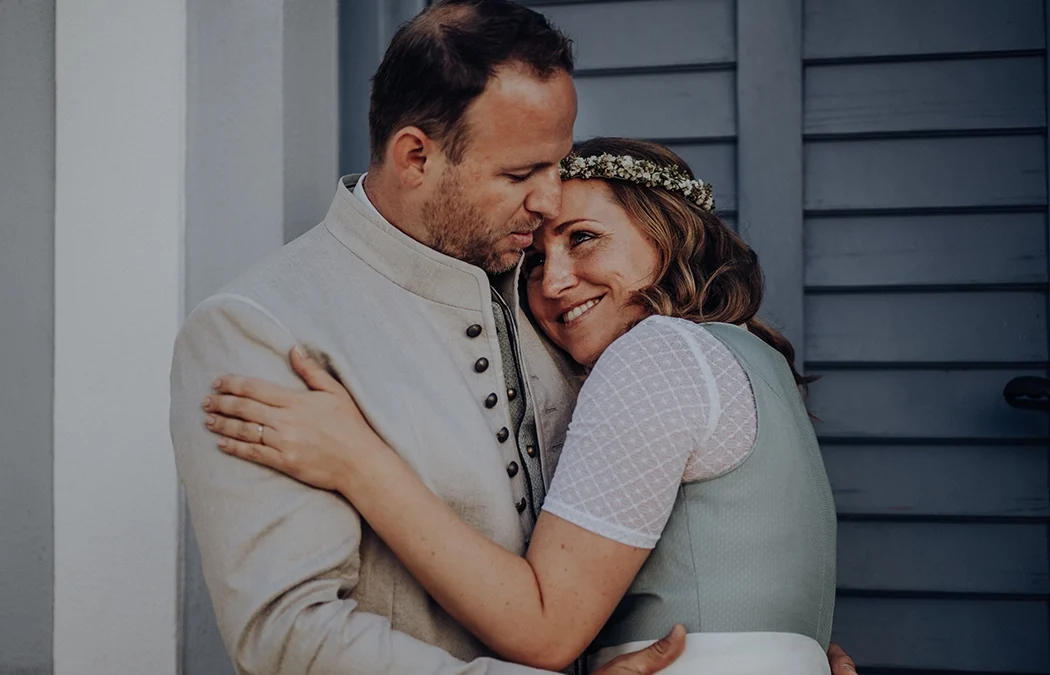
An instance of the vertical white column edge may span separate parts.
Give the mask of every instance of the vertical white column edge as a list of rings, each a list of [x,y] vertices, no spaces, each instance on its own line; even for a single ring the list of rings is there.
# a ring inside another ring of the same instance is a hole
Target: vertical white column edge
[[[90,3],[56,0],[56,66],[54,514],[54,671],[55,675],[174,674],[178,671],[179,485],[168,435],[168,377],[173,341],[183,315],[186,130],[186,0],[102,0]]]

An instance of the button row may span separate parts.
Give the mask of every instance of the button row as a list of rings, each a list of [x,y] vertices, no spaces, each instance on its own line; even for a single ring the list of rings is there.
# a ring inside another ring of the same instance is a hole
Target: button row
[[[473,324],[468,327],[465,332],[468,337],[473,339],[479,337],[483,331],[482,326],[478,324]],[[488,370],[489,360],[481,356],[474,364],[474,370],[479,374]],[[485,407],[492,410],[498,403],[498,394],[490,393],[484,400]],[[513,478],[518,474],[520,468],[517,462],[511,461],[506,468],[508,477]],[[510,433],[508,427],[503,427],[496,434],[497,439],[501,444],[509,439]],[[518,513],[523,513],[527,507],[527,500],[523,498],[514,505]],[[517,396],[517,390],[508,387],[507,394],[508,400],[513,401]],[[530,445],[526,450],[529,457],[535,457],[537,453],[536,448]]]

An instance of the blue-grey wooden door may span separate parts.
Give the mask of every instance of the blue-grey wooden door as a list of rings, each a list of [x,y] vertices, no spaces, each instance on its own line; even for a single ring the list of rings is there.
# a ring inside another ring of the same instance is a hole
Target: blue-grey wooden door
[[[839,589],[835,635],[867,673],[1050,673],[1048,415],[1009,408],[1001,397],[1004,384],[1017,374],[1047,375],[1047,10],[1042,0],[577,0],[528,2],[549,16],[578,42],[580,111],[576,136],[621,135],[663,140],[682,154],[698,174],[714,184],[720,210],[759,251],[768,275],[765,311],[800,348],[806,370],[823,378],[811,386],[811,399],[840,516]]]

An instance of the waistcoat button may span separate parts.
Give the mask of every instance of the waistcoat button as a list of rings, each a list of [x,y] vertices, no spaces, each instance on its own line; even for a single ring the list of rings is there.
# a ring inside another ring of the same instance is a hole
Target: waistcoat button
[[[485,372],[489,366],[489,361],[483,357],[478,359],[474,365],[475,371],[479,373]]]
[[[516,476],[519,470],[519,467],[517,463],[512,460],[507,466],[506,470],[509,477],[512,478]]]
[[[497,433],[497,440],[502,443],[508,440],[509,436],[509,431],[506,427],[502,427]]]
[[[482,332],[482,326],[477,324],[473,324],[466,329],[466,335],[470,338],[475,338],[479,336]]]
[[[490,409],[496,406],[498,401],[498,396],[494,393],[490,393],[486,398],[484,402],[485,407]]]

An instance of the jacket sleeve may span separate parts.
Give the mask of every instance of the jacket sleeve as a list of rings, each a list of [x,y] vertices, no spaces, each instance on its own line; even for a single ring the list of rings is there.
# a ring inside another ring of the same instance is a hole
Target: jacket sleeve
[[[350,595],[358,582],[361,523],[358,514],[343,500],[331,493],[313,489],[273,471],[219,452],[215,438],[203,425],[202,399],[211,391],[211,382],[224,372],[251,375],[291,387],[305,387],[288,364],[287,353],[295,344],[292,334],[273,316],[250,299],[228,295],[210,299],[191,313],[176,342],[171,377],[171,432],[179,475],[183,482],[202,558],[204,576],[213,601],[221,634],[238,672],[243,675],[423,675],[523,675],[543,672],[487,658],[464,663],[440,649],[392,629],[388,618],[359,611]]]

